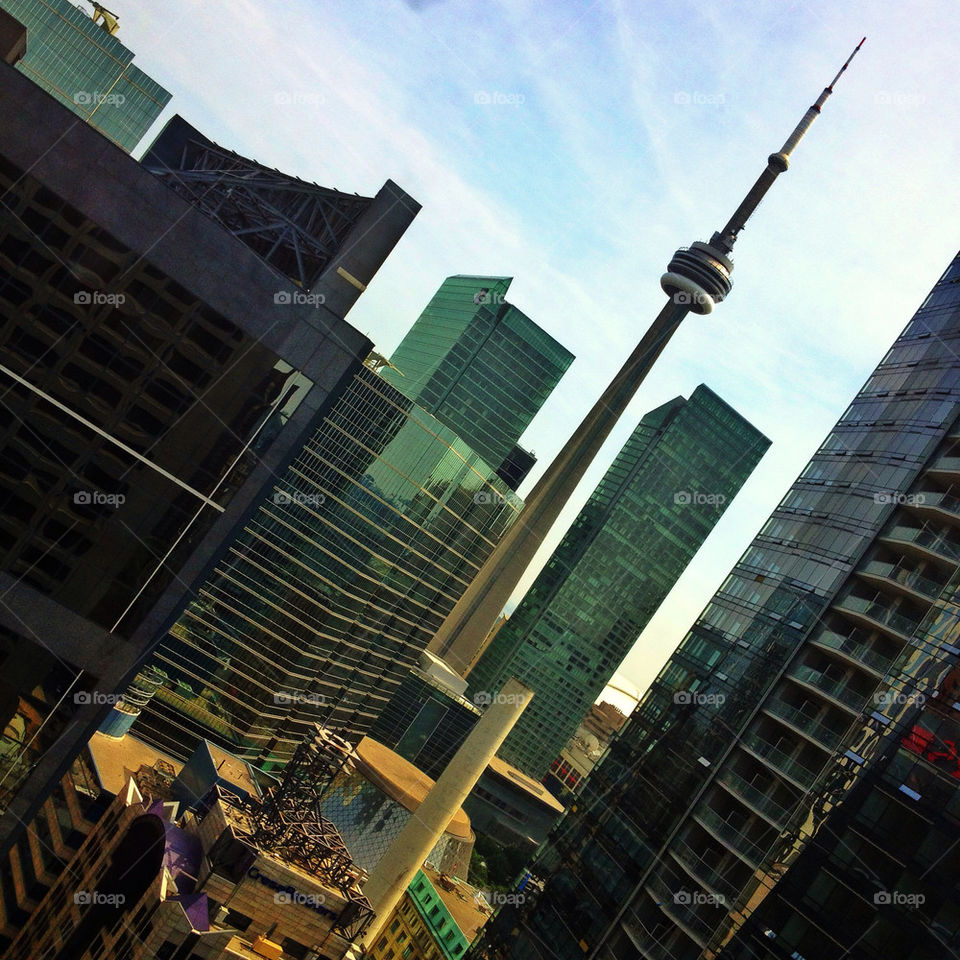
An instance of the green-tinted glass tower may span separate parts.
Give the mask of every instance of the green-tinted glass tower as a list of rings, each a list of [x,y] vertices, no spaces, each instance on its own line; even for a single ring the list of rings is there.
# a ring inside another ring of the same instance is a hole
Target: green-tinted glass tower
[[[0,8],[15,17],[27,29],[27,50],[17,67],[49,93],[127,152],[134,149],[171,98],[170,93],[132,64],[134,54],[110,32],[117,29],[116,19],[95,7],[100,22],[66,0],[0,0]]]
[[[446,279],[394,352],[390,360],[396,369],[383,371],[386,379],[460,436],[509,483],[513,471],[511,464],[517,459],[515,445],[575,357],[515,306],[504,301],[512,278],[457,275]]]
[[[200,738],[208,738],[251,762],[268,764],[285,762],[317,721],[356,741],[362,737],[397,690],[437,628],[522,507],[522,502],[460,438],[402,395],[372,370],[364,368],[319,417],[299,456],[279,475],[274,488],[251,514],[150,662],[167,677],[137,721],[136,732],[175,756],[189,756]]]
[[[496,635],[469,675],[469,696],[483,703],[512,675],[533,688],[536,694],[499,751],[500,756],[538,780],[545,774],[649,620],[769,446],[770,441],[703,384],[686,400],[678,397],[644,416],[515,612]]]

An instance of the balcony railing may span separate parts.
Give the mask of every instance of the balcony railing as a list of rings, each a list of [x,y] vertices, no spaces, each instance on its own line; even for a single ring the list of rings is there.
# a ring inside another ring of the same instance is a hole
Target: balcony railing
[[[763,703],[763,709],[772,715],[782,719],[811,737],[815,741],[831,751],[835,750],[840,744],[843,738],[843,732],[839,732],[828,727],[806,714],[799,708],[789,704],[777,697],[771,697]]]
[[[944,584],[923,576],[916,571],[910,571],[896,564],[874,560],[866,564],[860,572],[864,574],[876,576],[896,583],[932,599],[937,597],[943,589]]]
[[[703,806],[694,811],[693,816],[711,835],[722,840],[749,862],[751,866],[756,867],[763,857],[765,850],[750,840],[737,828],[725,820],[715,811],[711,807]]]
[[[825,674],[807,665],[797,665],[788,672],[788,676],[817,689],[834,700],[847,706],[855,712],[860,713],[867,704],[867,697],[849,689],[847,679],[833,680],[828,679]]]
[[[828,630],[824,630],[810,638],[810,642],[817,646],[841,652],[857,662],[882,675],[886,670],[890,663],[891,658],[885,657],[875,651],[870,643],[855,639],[855,635],[847,636]]]
[[[916,505],[924,507],[933,507],[955,515],[960,515],[960,498],[948,493],[932,491],[922,491],[914,495],[913,494]]]
[[[951,472],[960,473],[960,457],[942,456],[932,463],[929,469]]]
[[[919,625],[918,621],[893,611],[887,603],[855,596],[849,594],[838,599],[835,605],[837,609],[860,614],[885,627],[895,633],[907,638],[913,635]]]
[[[670,847],[670,852],[685,865],[692,874],[713,892],[727,899],[728,904],[732,903],[739,891],[737,887],[730,883],[720,871],[710,866],[698,856],[696,852],[683,840],[677,839]]]
[[[812,769],[783,751],[769,743],[754,732],[749,732],[742,739],[744,745],[767,760],[773,767],[804,787],[812,786],[820,770]]]
[[[788,813],[786,808],[760,789],[732,770],[728,769],[721,772],[717,780],[726,786],[737,796],[753,809],[758,811],[764,815],[779,828],[782,827]]]
[[[896,526],[885,532],[881,533],[881,538],[896,541],[913,543],[953,562],[960,561],[960,545],[949,542],[941,536],[927,530],[904,526]]]
[[[683,903],[679,896],[680,890],[672,890],[656,873],[650,873],[647,878],[645,885],[655,902],[697,942],[699,946],[704,947],[708,938],[712,932],[713,925],[704,921],[689,903]]]

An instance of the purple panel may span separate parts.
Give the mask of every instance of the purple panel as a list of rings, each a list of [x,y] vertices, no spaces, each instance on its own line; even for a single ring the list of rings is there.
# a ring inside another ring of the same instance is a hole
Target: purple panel
[[[198,838],[169,823],[165,823],[166,832],[163,865],[173,877],[181,894],[193,892],[202,860],[202,846]]]
[[[180,903],[194,931],[203,932],[209,930],[209,909],[207,893],[191,893],[170,898],[174,901]]]

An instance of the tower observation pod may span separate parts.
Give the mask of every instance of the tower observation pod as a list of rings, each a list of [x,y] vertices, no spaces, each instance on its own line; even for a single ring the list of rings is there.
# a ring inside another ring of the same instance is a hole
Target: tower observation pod
[[[791,154],[825,104],[837,82],[863,44],[864,37],[779,150],[768,158],[768,164],[724,228],[713,235],[709,243],[698,242],[675,253],[660,284],[669,299],[617,374],[530,493],[521,516],[513,523],[431,640],[427,649],[466,676],[487,636],[556,519],[592,461],[667,343],[688,313],[707,314],[730,293],[733,264],[730,256],[737,236],[778,176],[788,168]]]
[[[738,234],[779,175],[788,169],[791,154],[818,115],[837,82],[865,41],[864,37],[814,104],[809,109],[778,152],[770,155],[765,169],[724,228],[713,235],[709,243],[696,242],[689,248],[681,248],[674,255],[660,281],[663,291],[678,303],[687,304],[692,312],[699,314],[711,313],[715,305],[729,294],[732,287],[731,274],[733,264],[729,257]]]

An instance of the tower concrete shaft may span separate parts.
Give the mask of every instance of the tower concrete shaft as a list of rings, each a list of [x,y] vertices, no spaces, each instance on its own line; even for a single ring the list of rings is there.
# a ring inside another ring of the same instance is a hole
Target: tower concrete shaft
[[[533,696],[533,691],[514,678],[506,682],[417,809],[390,845],[362,890],[376,915],[365,935],[363,942],[366,946],[375,942],[384,924],[430,853]]]
[[[445,659],[453,668],[466,675],[486,637],[559,514],[665,346],[688,312],[707,314],[732,290],[730,253],[737,236],[778,175],[788,168],[788,159],[832,92],[834,86],[862,45],[864,38],[795,128],[779,152],[770,156],[767,166],[724,229],[713,234],[710,244],[699,242],[676,251],[660,284],[670,298],[619,372],[535,486],[518,521],[514,523],[432,639],[427,650]]]

